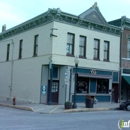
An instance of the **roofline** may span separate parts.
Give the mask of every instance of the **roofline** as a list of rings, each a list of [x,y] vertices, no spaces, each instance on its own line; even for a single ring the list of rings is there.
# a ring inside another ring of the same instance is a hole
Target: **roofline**
[[[62,12],[59,8],[55,9],[51,9],[49,8],[46,12],[39,15],[31,19],[16,26],[0,33],[0,40],[2,40],[10,36],[17,35],[15,34],[20,33],[26,30],[32,29],[32,28],[40,26],[48,23],[49,22],[56,21],[63,22],[67,24],[71,24],[75,25],[73,24],[80,26],[78,27],[82,26],[87,27],[90,29],[89,27],[91,26],[92,28],[92,25],[95,30],[100,29],[102,31],[107,33],[108,30],[112,33],[117,35],[120,31],[120,28],[116,26],[108,25],[110,24],[106,25],[102,25],[98,23],[96,23],[83,19],[82,19],[78,16],[64,12]]]

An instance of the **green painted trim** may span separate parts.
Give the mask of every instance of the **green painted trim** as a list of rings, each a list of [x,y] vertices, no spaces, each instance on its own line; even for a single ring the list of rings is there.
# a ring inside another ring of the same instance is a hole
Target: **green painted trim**
[[[100,31],[104,33],[109,33],[114,35],[118,35],[119,37],[120,33],[120,28],[115,26],[109,25],[109,24],[106,26],[100,24],[94,23],[91,22],[83,19],[79,18],[79,16],[74,15],[62,12],[59,8],[57,9],[48,9],[48,11],[38,16],[23,23],[10,29],[5,31],[1,33],[0,34],[0,40],[2,40],[12,36],[16,35],[20,33],[24,33],[23,32],[40,26],[48,23],[53,21],[62,22],[68,24],[74,25],[76,26],[85,28],[90,29],[96,31]]]
[[[93,69],[96,70],[96,75],[103,75],[101,76],[105,75],[112,76],[112,71],[107,71],[105,70]],[[93,68],[91,69],[87,69],[77,68],[77,71],[78,73],[89,74],[91,75],[91,71]],[[75,69],[74,67],[72,72],[75,73],[76,70]]]
[[[119,81],[119,73],[117,72],[113,72],[113,83],[118,83]]]

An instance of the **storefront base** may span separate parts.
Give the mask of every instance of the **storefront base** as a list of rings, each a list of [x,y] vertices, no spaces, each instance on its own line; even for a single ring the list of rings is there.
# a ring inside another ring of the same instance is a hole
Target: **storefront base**
[[[96,95],[90,94],[93,95],[98,101],[99,102],[111,102],[111,95]],[[86,96],[88,95],[76,95],[76,102],[81,103],[85,103],[86,99]],[[74,100],[74,95],[72,95],[72,103]]]

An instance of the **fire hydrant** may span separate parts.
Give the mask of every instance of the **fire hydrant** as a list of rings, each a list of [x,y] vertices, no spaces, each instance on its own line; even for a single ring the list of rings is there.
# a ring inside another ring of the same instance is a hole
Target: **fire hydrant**
[[[12,100],[13,100],[13,105],[17,104],[16,103],[16,97],[14,96]]]

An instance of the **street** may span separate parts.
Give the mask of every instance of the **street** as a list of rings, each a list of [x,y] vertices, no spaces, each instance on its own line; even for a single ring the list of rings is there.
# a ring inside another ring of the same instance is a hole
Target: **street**
[[[121,119],[129,120],[130,118],[130,112],[128,111],[120,111],[122,110],[114,111],[103,111],[87,112],[71,113],[51,114],[42,114],[34,112],[27,111],[10,108],[0,106],[0,130],[119,130],[117,126],[118,120]]]

